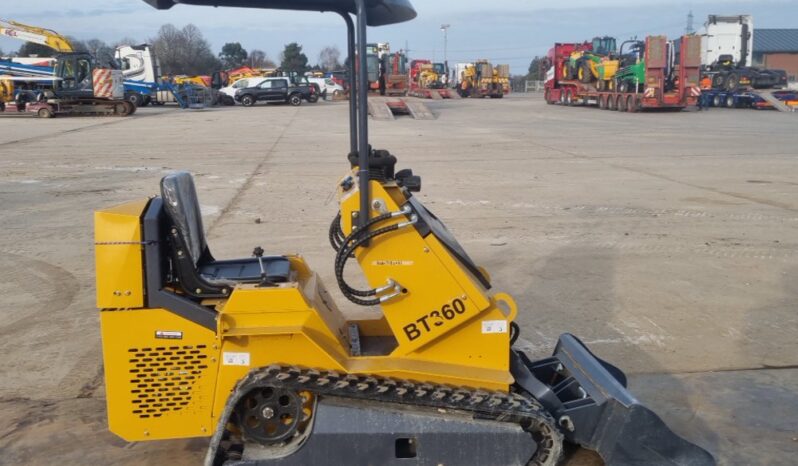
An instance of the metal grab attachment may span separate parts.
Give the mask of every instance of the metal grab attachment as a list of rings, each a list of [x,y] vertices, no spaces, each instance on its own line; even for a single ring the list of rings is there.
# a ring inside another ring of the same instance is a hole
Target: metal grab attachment
[[[569,333],[560,336],[552,357],[533,362],[523,353],[511,348],[511,371],[517,385],[538,399],[561,425],[567,440],[598,452],[607,465],[668,465],[715,466],[715,460],[709,452],[677,435],[652,411],[646,407],[626,389],[626,378],[620,370],[595,356],[579,339]]]

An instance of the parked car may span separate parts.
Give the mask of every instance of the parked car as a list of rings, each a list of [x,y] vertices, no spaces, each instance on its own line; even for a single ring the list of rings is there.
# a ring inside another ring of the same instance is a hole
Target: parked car
[[[276,78],[266,78],[256,86],[238,89],[235,94],[235,100],[248,107],[255,105],[258,101],[271,102],[279,102],[288,103],[294,106],[300,106],[303,100],[314,102],[318,100],[318,94],[314,85],[290,85],[288,78],[282,77]]]
[[[315,92],[309,95],[308,102],[312,103],[316,103],[322,95],[322,91],[318,83],[312,82],[307,76],[301,76],[293,75],[289,77],[292,86],[311,86],[314,88]]]
[[[236,81],[230,85],[219,89],[220,92],[230,97],[231,98],[235,98],[236,91],[250,87],[254,87],[258,85],[269,78],[266,77],[250,77],[248,78],[243,78]]]
[[[336,83],[332,78],[314,77],[309,77],[308,81],[319,86],[321,96],[335,96],[343,94],[344,90],[343,86]]]

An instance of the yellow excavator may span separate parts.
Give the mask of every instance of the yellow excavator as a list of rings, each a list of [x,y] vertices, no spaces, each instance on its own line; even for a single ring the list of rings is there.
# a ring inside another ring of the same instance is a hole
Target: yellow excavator
[[[401,23],[417,16],[409,0],[145,0],[159,9],[190,5],[251,7],[335,12],[347,24],[350,85],[358,97],[349,101],[350,138],[347,170],[337,183],[339,209],[329,228],[337,287],[350,302],[373,310],[373,318],[352,320],[341,312],[317,274],[300,255],[269,255],[256,246],[249,258],[216,260],[205,238],[197,194],[190,173],[177,171],[162,178],[159,195],[102,210],[95,213],[96,287],[101,324],[109,429],[128,441],[211,437],[205,465],[556,465],[562,457],[564,440],[596,450],[610,464],[714,464],[711,454],[674,434],[658,416],[630,395],[622,371],[598,358],[572,334],[562,335],[551,357],[534,361],[514,344],[519,336],[517,303],[507,294],[493,291],[491,277],[466,252],[440,220],[414,194],[421,189],[421,178],[408,169],[396,170],[396,156],[368,145],[366,27]],[[369,285],[355,287],[346,268],[356,262]]]

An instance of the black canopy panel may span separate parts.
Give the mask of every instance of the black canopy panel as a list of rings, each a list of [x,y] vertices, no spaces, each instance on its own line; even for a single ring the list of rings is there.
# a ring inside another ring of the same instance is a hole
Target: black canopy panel
[[[292,10],[344,12],[355,14],[355,0],[350,0],[143,0],[157,9],[168,9],[177,4],[200,5],[220,7],[235,7]],[[408,21],[416,18],[416,12],[409,0],[366,0],[368,26],[382,26]]]

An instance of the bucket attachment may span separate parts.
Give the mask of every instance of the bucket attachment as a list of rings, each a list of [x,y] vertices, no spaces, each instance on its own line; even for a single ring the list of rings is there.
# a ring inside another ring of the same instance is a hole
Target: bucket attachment
[[[522,352],[511,350],[511,371],[518,385],[537,398],[552,414],[561,426],[567,440],[597,452],[608,465],[673,465],[694,466],[715,465],[715,460],[709,452],[677,435],[652,411],[640,403],[626,388],[626,378],[620,370],[596,357],[579,339],[570,334],[562,334],[552,357],[533,362]]]

